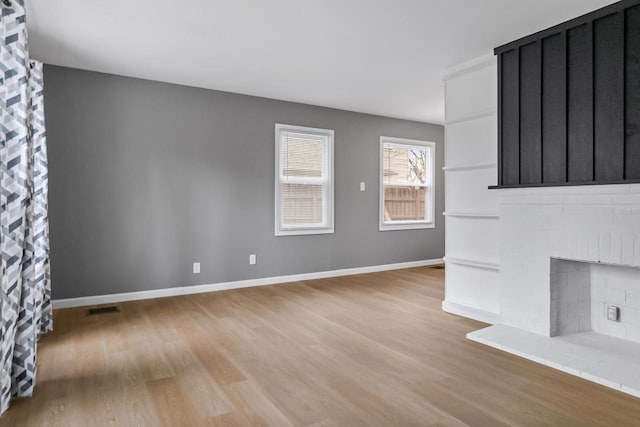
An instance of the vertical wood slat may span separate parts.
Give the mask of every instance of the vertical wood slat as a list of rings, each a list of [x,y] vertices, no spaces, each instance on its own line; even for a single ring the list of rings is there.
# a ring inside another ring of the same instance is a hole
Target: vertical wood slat
[[[636,6],[626,10],[625,29],[626,40],[625,47],[625,179],[640,179],[640,29],[640,6]]]
[[[540,183],[544,183],[544,169],[543,162],[544,156],[543,133],[544,132],[543,125],[543,117],[544,113],[543,106],[543,91],[544,79],[543,68],[544,64],[543,51],[543,40],[539,38],[538,43],[539,47],[538,51],[539,61],[539,65],[540,81],[539,88],[540,100],[538,108],[539,120],[538,124],[540,137],[540,166],[539,164]]]
[[[621,181],[624,177],[624,33],[624,13],[616,13],[593,21],[593,32],[594,126],[594,181]]]
[[[543,39],[542,51],[543,64],[542,71],[542,147],[543,183],[559,183],[567,181],[567,81],[566,31]]]
[[[520,127],[520,184],[538,184],[542,182],[541,105],[541,86],[542,82],[541,67],[541,43],[535,42],[520,47],[520,60],[519,64],[520,74],[519,91]]]
[[[502,111],[501,131],[502,133],[502,157],[503,169],[502,173],[503,185],[516,185],[520,184],[520,147],[519,134],[520,123],[519,100],[519,51],[515,49],[502,54]]]
[[[564,49],[565,61],[565,71],[564,75],[565,79],[565,91],[564,95],[565,99],[565,166],[565,182],[569,182],[569,163],[568,159],[569,153],[569,128],[568,124],[569,120],[569,76],[570,78],[569,69],[569,54],[568,31],[564,31],[564,43],[565,51]]]
[[[568,133],[567,156],[567,175],[568,182],[590,182],[594,180],[593,171],[594,158],[593,117],[593,81],[592,24],[588,23],[568,30],[567,37],[568,97],[567,95],[568,115],[567,119]]]
[[[502,56],[500,53],[497,57],[497,86],[498,90],[497,107],[497,115],[498,119],[496,124],[497,126],[498,143],[497,152],[497,173],[498,171],[497,183],[499,186],[503,185],[503,164],[502,160],[503,156],[502,154],[503,140],[502,126],[501,124],[503,119],[502,112],[503,112],[502,101],[502,80],[503,76],[502,67]]]

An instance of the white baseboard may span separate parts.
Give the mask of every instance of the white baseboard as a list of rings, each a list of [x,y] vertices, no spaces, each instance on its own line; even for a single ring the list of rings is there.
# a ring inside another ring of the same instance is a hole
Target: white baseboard
[[[496,324],[500,323],[500,316],[499,314],[471,307],[445,300],[442,303],[442,309],[446,312],[490,324]]]
[[[114,303],[191,294],[195,294],[225,290],[269,285],[283,283],[343,276],[425,266],[443,264],[443,259],[436,259],[380,265],[298,274],[263,278],[189,286],[183,286],[159,289],[113,294],[62,299],[52,301],[54,309]]]

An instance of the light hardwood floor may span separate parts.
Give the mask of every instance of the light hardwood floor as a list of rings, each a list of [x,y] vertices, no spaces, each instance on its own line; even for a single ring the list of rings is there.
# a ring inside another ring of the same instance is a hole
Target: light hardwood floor
[[[620,426],[640,425],[640,400],[464,339],[466,333],[485,325],[445,313],[440,309],[444,287],[443,270],[425,267],[419,268],[120,304],[123,312],[86,317],[82,308],[55,311],[55,332],[43,338],[39,344],[38,381],[33,399],[16,399],[0,421],[0,426],[123,426],[238,425],[305,426],[487,426],[520,425],[578,426],[583,425]]]

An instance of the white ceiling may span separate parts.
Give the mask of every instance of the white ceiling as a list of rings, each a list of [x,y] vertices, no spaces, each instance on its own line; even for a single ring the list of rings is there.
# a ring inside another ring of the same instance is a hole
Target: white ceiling
[[[444,101],[441,71],[459,63],[488,53],[494,47],[611,3],[611,0],[184,0],[177,1],[158,0],[26,0],[31,56],[46,63],[207,88],[428,122],[442,122],[444,118]]]

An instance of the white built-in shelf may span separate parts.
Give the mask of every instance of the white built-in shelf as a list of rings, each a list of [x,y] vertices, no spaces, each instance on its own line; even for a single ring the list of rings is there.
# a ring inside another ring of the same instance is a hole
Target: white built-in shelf
[[[441,72],[441,77],[444,82],[476,71],[486,67],[495,66],[497,61],[495,56],[492,51],[491,53],[475,58],[447,69]]]
[[[444,258],[445,263],[457,264],[472,267],[490,270],[499,271],[500,267],[498,263],[481,260],[448,256]]]
[[[444,166],[442,169],[447,172],[454,171],[464,171],[468,170],[487,169],[497,168],[497,163],[470,163],[468,164],[452,165]]]
[[[445,121],[445,126],[448,126],[456,124],[484,118],[488,117],[497,116],[497,108],[491,108],[489,109],[472,113],[453,119]]]
[[[443,216],[454,217],[478,218],[495,219],[499,218],[499,211],[446,211],[448,212],[443,212]]]

